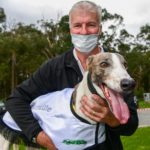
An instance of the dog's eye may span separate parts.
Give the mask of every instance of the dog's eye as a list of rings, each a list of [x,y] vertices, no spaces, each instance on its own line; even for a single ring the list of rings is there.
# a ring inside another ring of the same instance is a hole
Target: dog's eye
[[[109,66],[108,62],[101,62],[100,65],[101,67],[105,68]]]

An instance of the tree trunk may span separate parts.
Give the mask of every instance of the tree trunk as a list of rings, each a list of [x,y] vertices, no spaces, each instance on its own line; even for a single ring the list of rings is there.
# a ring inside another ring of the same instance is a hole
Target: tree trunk
[[[12,64],[11,71],[12,69],[11,78],[11,93],[13,91],[16,85],[16,53],[14,50],[12,53]]]

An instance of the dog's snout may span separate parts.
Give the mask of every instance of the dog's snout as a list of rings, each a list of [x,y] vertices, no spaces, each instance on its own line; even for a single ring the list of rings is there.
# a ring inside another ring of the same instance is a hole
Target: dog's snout
[[[132,79],[122,79],[121,83],[121,87],[123,91],[129,91],[134,89],[136,85],[135,81]]]

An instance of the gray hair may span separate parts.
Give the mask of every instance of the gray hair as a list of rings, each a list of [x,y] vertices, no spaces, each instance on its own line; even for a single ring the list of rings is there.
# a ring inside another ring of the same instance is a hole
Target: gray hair
[[[97,18],[99,22],[100,25],[101,23],[101,12],[102,10],[100,6],[95,4],[94,2],[88,1],[80,1],[76,3],[72,6],[72,7],[69,13],[69,26],[71,22],[71,14],[75,11],[80,10],[84,10],[89,12],[93,12],[97,14],[98,17]]]

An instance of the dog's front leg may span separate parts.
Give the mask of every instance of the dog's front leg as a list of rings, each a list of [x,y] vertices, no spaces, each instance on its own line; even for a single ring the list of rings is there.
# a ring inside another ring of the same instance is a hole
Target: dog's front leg
[[[40,148],[28,147],[26,147],[26,150],[40,150]]]
[[[7,140],[1,135],[0,136],[0,144],[1,150],[10,150],[10,142]]]

